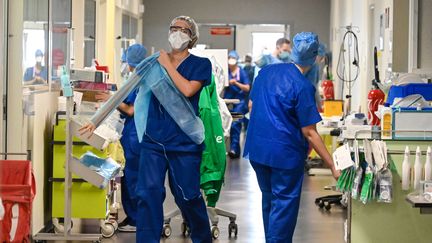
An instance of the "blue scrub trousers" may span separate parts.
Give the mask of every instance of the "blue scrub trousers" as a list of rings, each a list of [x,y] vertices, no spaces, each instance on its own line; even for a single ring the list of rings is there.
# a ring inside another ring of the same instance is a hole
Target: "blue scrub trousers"
[[[138,184],[137,186],[138,208],[136,242],[149,243],[159,243],[162,231],[163,223],[163,203],[166,194],[164,184],[166,172],[168,171],[169,181],[170,187],[176,203],[180,209],[185,220],[188,224],[191,230],[191,238],[194,243],[211,243],[212,239],[210,231],[210,226],[205,203],[200,191],[200,167],[202,152],[164,152],[161,146],[161,150],[157,150],[142,146],[140,157]]]
[[[262,211],[265,234],[266,239],[266,243],[291,243],[295,228],[299,209],[301,190],[304,174],[304,167],[293,169],[281,169],[268,166],[251,161],[251,164],[255,171],[257,176],[258,183],[262,193]]]
[[[137,206],[136,186],[138,181],[139,158],[139,154],[136,154],[136,152],[133,152],[129,145],[123,143],[121,144],[125,144],[123,147],[126,161],[124,171],[124,175],[121,179],[121,197],[123,208],[127,217],[126,221],[129,225],[136,226]],[[138,143],[134,146],[140,146]]]
[[[230,131],[230,151],[234,151],[235,154],[240,155],[240,136],[242,127],[243,119],[246,119],[244,118],[239,120],[232,123]],[[247,111],[247,106],[244,102],[244,101],[234,106],[232,110],[234,112],[238,112],[244,115]]]

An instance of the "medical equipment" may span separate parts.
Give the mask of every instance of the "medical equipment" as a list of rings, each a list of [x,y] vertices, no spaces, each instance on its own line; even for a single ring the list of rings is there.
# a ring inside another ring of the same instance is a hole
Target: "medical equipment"
[[[67,33],[67,51],[66,66],[63,70],[63,74],[61,78],[61,82],[64,96],[66,97],[66,120],[65,129],[66,133],[65,140],[65,157],[64,170],[63,189],[60,185],[58,189],[64,193],[63,199],[63,203],[57,203],[57,205],[63,204],[64,208],[63,210],[64,224],[61,234],[39,232],[32,239],[36,241],[49,240],[62,240],[69,241],[67,240],[88,241],[100,241],[101,234],[75,234],[71,232],[72,227],[72,223],[71,219],[72,215],[71,209],[72,203],[72,174],[70,166],[72,159],[72,131],[70,122],[72,114],[73,102],[73,91],[71,88],[69,77],[67,70],[71,67],[72,53],[71,48],[72,50],[73,30],[68,28]],[[104,223],[101,227],[102,233],[106,228]],[[52,224],[55,224],[54,219]]]
[[[420,187],[420,182],[422,178],[422,172],[423,167],[421,162],[420,159],[421,153],[420,148],[421,147],[417,146],[416,151],[416,155],[414,165],[414,177],[413,186],[415,190],[419,189]]]
[[[329,59],[327,55],[325,56],[326,74],[326,80],[323,80],[321,85],[323,89],[323,92],[324,100],[333,100],[335,99],[334,92],[334,86],[333,82],[330,78],[329,67]]]
[[[432,172],[431,155],[431,148],[432,147],[428,146],[426,156],[426,160],[424,170],[425,168],[424,179],[426,181],[428,181],[432,179]]]
[[[75,138],[72,147],[73,155],[70,164],[70,168],[74,174],[71,185],[71,217],[80,219],[85,218],[99,221],[99,225],[101,229],[102,236],[106,237],[110,237],[114,232],[117,227],[117,223],[114,219],[116,214],[115,209],[116,200],[114,196],[117,192],[114,180],[109,180],[109,183],[103,185],[103,178],[95,172],[85,168],[77,169],[75,163],[80,163],[78,158],[88,151],[90,151],[99,157],[106,158],[111,155],[107,148],[103,151],[98,150]],[[57,112],[55,120],[53,122],[53,145],[52,149],[53,153],[52,176],[49,180],[52,186],[51,200],[51,213],[54,229],[57,234],[64,232],[64,225],[60,224],[59,219],[64,217],[64,186],[65,170],[64,170],[66,150],[65,144],[66,118],[62,112]],[[82,172],[90,174],[82,176]],[[87,181],[93,181],[94,185]],[[100,190],[102,184],[104,188]],[[81,177],[75,176],[80,174]],[[95,182],[96,178],[100,179]]]
[[[348,95],[345,96],[348,100],[348,111],[350,111],[351,97],[352,88],[359,75],[359,69],[360,71],[359,63],[358,40],[356,34],[352,31],[355,27],[350,25],[345,27],[346,31],[343,37],[342,42],[340,48],[337,67],[336,71],[337,75],[342,82],[341,97],[343,97],[344,91],[344,86],[347,85],[348,89]],[[352,78],[352,72],[354,72],[354,76]],[[347,54],[347,60],[344,58]]]
[[[106,81],[106,76],[105,72],[97,70],[85,69],[71,69],[70,72],[70,79],[73,81],[82,81],[98,83],[105,83]]]
[[[408,83],[410,84],[406,84],[397,86],[395,85],[391,86],[390,90],[389,90],[387,98],[386,103],[393,104],[396,98],[403,98],[410,95],[415,94],[419,94],[423,96],[425,100],[432,101],[432,84],[422,83]]]
[[[370,125],[367,125],[367,119],[365,114],[363,113],[354,113],[347,116],[346,117],[342,123],[344,123],[339,127],[341,127],[342,133],[342,137],[345,138],[352,138],[350,139],[359,138],[361,139],[366,138],[371,138],[371,134],[372,128]]]
[[[100,83],[81,81],[75,81],[73,82],[75,90],[84,90],[103,91],[117,91],[117,84],[109,83]]]
[[[392,137],[392,133],[390,132],[392,129],[392,119],[393,113],[391,108],[389,107],[385,107],[381,109],[381,132],[382,130],[381,137],[383,139],[391,139]]]
[[[374,113],[379,110],[378,109],[379,105],[382,105],[384,101],[385,95],[382,90],[379,89],[378,84],[380,83],[379,76],[378,66],[377,53],[377,49],[375,46],[374,51],[374,55],[375,75],[375,79],[372,81],[373,89],[370,90],[368,94],[368,116],[369,124],[373,126],[376,126],[380,124],[380,120],[379,117]]]
[[[71,171],[93,185],[101,189],[105,188],[108,184],[108,182],[119,174],[121,166],[111,158],[103,159],[92,153],[93,152],[88,151],[79,158],[73,157],[71,165]]]
[[[386,168],[378,173],[377,184],[377,201],[380,202],[387,203],[391,203],[392,201],[393,195],[392,178],[392,174],[390,170],[391,169]]]
[[[422,110],[412,109],[402,109],[393,109],[393,124],[392,124],[394,132],[393,133],[393,139],[398,140],[432,140],[432,108],[426,108]],[[405,132],[407,131],[413,131],[411,132]]]
[[[360,196],[360,200],[365,204],[370,201],[373,197],[374,178],[374,174],[372,169],[369,165],[366,169],[365,176]]]
[[[324,100],[323,103],[323,111],[324,109],[323,116],[326,117],[339,116],[339,117],[343,115],[343,101],[341,100]]]
[[[413,95],[409,95],[403,98],[398,98],[394,100],[394,105],[393,103],[392,107],[397,108],[412,108],[421,109],[425,108],[430,107],[430,106],[429,102],[426,101],[422,95],[418,94],[411,94]]]
[[[410,151],[408,146],[406,146],[405,150],[404,159],[402,165],[402,190],[409,190],[410,188],[410,181],[411,167],[409,159]]]

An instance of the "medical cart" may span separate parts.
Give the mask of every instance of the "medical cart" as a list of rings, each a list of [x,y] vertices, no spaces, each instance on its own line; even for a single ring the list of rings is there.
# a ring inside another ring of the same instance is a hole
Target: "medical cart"
[[[103,189],[99,188],[80,178],[74,174],[72,181],[72,199],[71,206],[72,212],[71,217],[82,219],[96,219],[100,220],[101,234],[105,237],[111,237],[116,231],[118,226],[115,217],[111,217],[110,210],[111,205],[115,204],[114,196],[116,187],[114,181],[111,181],[107,187]],[[64,217],[64,184],[65,172],[64,168],[65,162],[65,134],[66,122],[61,112],[57,112],[53,132],[53,173],[50,181],[52,184],[52,213],[54,230],[59,233],[63,232],[63,226],[58,223],[58,219]],[[89,150],[100,157],[107,157],[103,151],[98,150],[74,137],[73,140],[73,156],[77,158]]]

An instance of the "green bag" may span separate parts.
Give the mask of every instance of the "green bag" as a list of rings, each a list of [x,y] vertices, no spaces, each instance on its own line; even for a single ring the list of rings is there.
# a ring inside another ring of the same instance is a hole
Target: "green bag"
[[[224,136],[221,117],[219,111],[216,86],[214,79],[212,75],[212,82],[201,91],[199,103],[199,108],[200,116],[203,122],[205,131],[205,149],[203,152],[200,170],[200,184],[207,198],[207,206],[214,207],[219,197],[223,182],[224,182],[224,176],[226,165],[226,149],[224,140]]]

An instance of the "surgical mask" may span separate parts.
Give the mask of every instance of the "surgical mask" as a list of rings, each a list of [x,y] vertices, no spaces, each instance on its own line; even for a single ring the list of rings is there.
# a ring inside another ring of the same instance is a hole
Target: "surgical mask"
[[[237,60],[232,58],[229,58],[228,60],[228,64],[231,65],[236,65],[237,64]]]
[[[123,77],[123,82],[126,82],[132,74],[133,73],[128,71],[126,72],[125,73],[122,77]]]
[[[283,51],[279,54],[279,58],[282,60],[285,60],[289,58],[290,57],[290,53],[287,51]]]
[[[185,49],[191,40],[191,38],[186,34],[180,31],[176,31],[171,33],[170,32],[168,40],[170,45],[172,49],[181,51]]]

